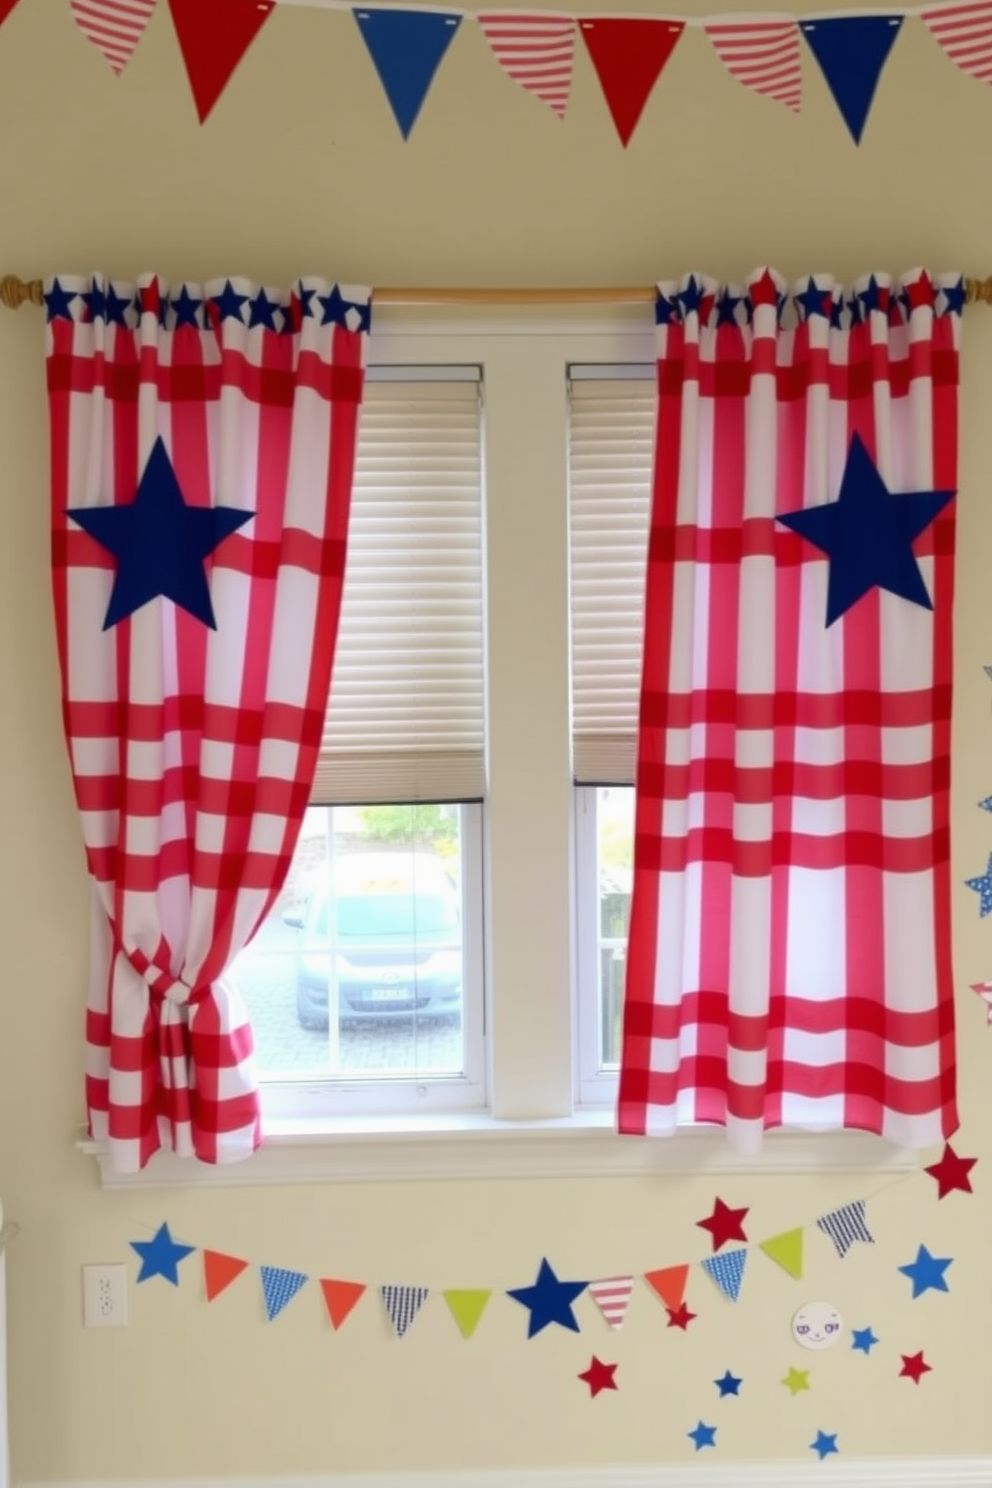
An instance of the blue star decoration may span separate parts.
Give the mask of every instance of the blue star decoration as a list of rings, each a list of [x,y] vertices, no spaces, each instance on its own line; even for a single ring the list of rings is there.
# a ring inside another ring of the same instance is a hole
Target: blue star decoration
[[[897,1268],[912,1281],[912,1298],[916,1299],[928,1290],[950,1291],[944,1274],[954,1258],[940,1258],[932,1256],[925,1245],[918,1246],[917,1259],[913,1262]]]
[[[72,301],[77,298],[77,292],[64,290],[61,285],[59,280],[56,276],[53,281],[51,289],[44,293],[43,297],[45,302],[47,318],[49,323],[57,319],[72,321],[73,317],[70,307]]]
[[[655,321],[657,325],[669,325],[677,309],[674,299],[667,297],[659,292],[656,297],[655,308]]]
[[[112,284],[106,289],[104,310],[108,324],[116,324],[123,327],[127,326],[126,314],[132,304],[131,299],[119,297]]]
[[[545,1257],[541,1263],[537,1279],[533,1285],[506,1291],[508,1295],[530,1311],[527,1336],[528,1340],[553,1323],[576,1332],[581,1331],[572,1309],[572,1302],[589,1286],[587,1281],[560,1281]]]
[[[178,331],[179,327],[187,326],[199,330],[199,313],[203,302],[189,294],[187,286],[183,284],[178,295],[172,299],[171,305],[176,316],[175,327]]]
[[[719,1391],[720,1398],[727,1396],[738,1396],[743,1378],[733,1376],[728,1369],[722,1377],[713,1381]]]
[[[694,1442],[696,1453],[706,1446],[715,1447],[716,1427],[708,1425],[700,1420],[695,1428],[685,1434]]]
[[[990,854],[987,868],[984,874],[965,880],[966,886],[977,892],[980,897],[980,918],[992,913],[992,854]]]
[[[826,624],[828,628],[869,591],[877,587],[931,610],[932,604],[911,545],[955,495],[955,491],[923,491],[901,494],[891,493],[881,479],[858,434],[853,435],[837,501],[780,515],[777,520],[829,555],[829,570]]]
[[[215,630],[216,624],[203,562],[225,538],[252,518],[252,511],[225,506],[197,507],[187,506],[163,441],[159,437],[145,467],[134,500],[128,504],[68,509],[68,514],[86,532],[117,558],[117,568],[103,630],[110,628],[156,597],[166,597]]]
[[[724,291],[717,301],[717,327],[725,325],[737,326],[737,307],[741,302],[741,296],[730,295],[729,291]]]
[[[270,300],[266,294],[264,288],[261,288],[255,298],[251,299],[250,304],[249,329],[260,325],[276,332],[275,313],[280,307],[277,301]]]
[[[89,316],[91,323],[106,318],[106,294],[98,280],[94,277],[92,281],[90,290],[83,292],[81,296]]]
[[[821,1461],[831,1454],[839,1454],[839,1449],[837,1445],[837,1437],[838,1433],[828,1434],[819,1429],[815,1439],[810,1445],[810,1450],[816,1451]]]
[[[327,295],[317,296],[322,312],[321,325],[334,323],[347,330],[368,330],[370,326],[370,314],[368,306],[347,300],[342,296],[339,285],[335,284]]]
[[[806,288],[794,296],[797,306],[801,306],[803,311],[803,319],[808,321],[814,314],[829,320],[832,302],[832,295],[831,290],[820,288],[811,275],[808,279]]]
[[[173,1240],[167,1223],[162,1223],[151,1241],[129,1241],[131,1246],[141,1258],[141,1266],[136,1280],[139,1284],[160,1275],[172,1284],[178,1286],[178,1265],[183,1259],[194,1251],[195,1247],[180,1244]]]
[[[862,1351],[867,1355],[870,1354],[872,1347],[878,1344],[879,1340],[873,1333],[872,1328],[869,1326],[863,1329],[852,1329],[852,1349]]]
[[[242,308],[247,301],[249,297],[236,292],[230,279],[225,282],[224,288],[219,295],[213,296],[209,302],[216,315],[218,323],[222,323],[225,319],[234,319],[243,324]]]

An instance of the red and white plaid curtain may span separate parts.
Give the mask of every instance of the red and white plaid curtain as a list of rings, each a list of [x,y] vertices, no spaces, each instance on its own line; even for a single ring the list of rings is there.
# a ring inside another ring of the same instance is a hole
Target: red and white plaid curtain
[[[46,284],[48,375],[51,426],[53,587],[65,730],[94,900],[88,1011],[86,1092],[90,1126],[120,1172],[140,1169],[160,1146],[213,1163],[247,1156],[261,1140],[251,1032],[241,997],[224,972],[270,910],[287,873],[315,771],[337,631],[369,316],[369,292],[308,279],[279,294],[240,281],[171,287],[151,276],[135,285],[61,277]],[[127,561],[97,540],[88,510],[134,503],[156,449],[170,461],[183,503],[193,508],[238,508],[238,524],[202,561],[214,626],[161,591],[120,618],[107,609]]]
[[[657,444],[649,551],[637,776],[636,835],[618,1113],[621,1132],[667,1134],[688,1122],[724,1125],[734,1146],[753,1149],[767,1128],[860,1129],[915,1148],[939,1142],[957,1127],[950,934],[949,807],[954,501],[911,544],[933,609],[874,586],[827,626],[828,555],[777,518],[837,500],[856,434],[891,494],[956,487],[958,351],[962,280],[916,272],[897,284],[878,274],[847,291],[820,275],[793,289],[766,271],[734,291],[695,277],[659,288],[657,307]]]

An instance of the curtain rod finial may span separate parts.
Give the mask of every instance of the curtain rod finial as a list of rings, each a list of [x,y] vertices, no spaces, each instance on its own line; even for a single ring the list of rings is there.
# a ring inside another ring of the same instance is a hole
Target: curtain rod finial
[[[43,302],[43,285],[40,279],[25,281],[14,275],[6,275],[0,281],[0,302],[9,309],[18,309],[25,301],[40,306]]]
[[[966,303],[983,303],[992,305],[992,276],[982,279],[965,277]]]

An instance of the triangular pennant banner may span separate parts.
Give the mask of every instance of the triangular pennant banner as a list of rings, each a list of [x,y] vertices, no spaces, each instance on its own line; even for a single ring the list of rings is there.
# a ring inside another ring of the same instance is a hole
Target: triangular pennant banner
[[[309,1279],[306,1274],[276,1267],[261,1266],[260,1271],[264,1298],[268,1318],[270,1322],[283,1310]]]
[[[644,1279],[655,1292],[667,1308],[676,1312],[683,1302],[690,1268],[688,1264],[684,1264],[650,1271],[644,1274]]]
[[[845,122],[856,144],[860,141],[882,69],[902,25],[903,16],[867,15],[829,17],[801,23],[801,29],[818,63]]]
[[[398,1285],[385,1285],[380,1288],[380,1294],[385,1308],[398,1338],[402,1338],[415,1318],[429,1294],[429,1288]]]
[[[438,68],[460,24],[461,15],[435,12],[387,9],[367,10],[355,9],[353,13],[404,139],[408,138]]]
[[[275,0],[211,0],[207,5],[201,0],[168,0],[200,122],[206,120],[248,48],[274,8]]]
[[[204,1282],[207,1302],[211,1302],[247,1269],[249,1263],[239,1258],[210,1250],[203,1251]]]
[[[946,55],[964,72],[984,82],[992,82],[992,3],[988,0],[983,3],[943,6],[920,12],[921,18]]]
[[[1,25],[18,3],[18,0],[0,0],[0,23]]]
[[[739,1296],[747,1257],[747,1248],[743,1248],[733,1251],[720,1253],[703,1260],[701,1264],[723,1293],[731,1300],[736,1302]]]
[[[855,1242],[874,1243],[874,1238],[868,1228],[866,1217],[866,1201],[858,1200],[822,1216],[816,1220],[818,1228],[832,1240],[840,1258],[844,1258],[847,1252]]]
[[[580,20],[580,29],[622,143],[626,147],[640,118],[650,93],[682,34],[684,22],[665,18],[596,16]]]
[[[764,96],[780,102],[797,114],[800,110],[802,82],[798,30],[794,21],[784,19],[769,21],[746,21],[722,20],[705,24],[704,28],[718,55],[730,74],[747,87]]]
[[[573,18],[559,13],[483,11],[476,16],[495,56],[510,77],[549,106],[559,118],[563,118],[567,109],[573,72],[575,27]]]
[[[102,53],[115,73],[119,75],[132,56],[158,0],[71,0],[71,9],[77,25],[90,42]]]
[[[336,1330],[340,1328],[367,1289],[365,1284],[345,1280],[329,1279],[320,1279],[320,1285],[328,1317],[332,1327]]]
[[[488,1289],[447,1289],[443,1294],[451,1312],[464,1338],[471,1338],[493,1293]]]
[[[621,1277],[604,1278],[590,1283],[588,1288],[607,1323],[613,1328],[619,1328],[624,1321],[633,1285],[634,1276],[619,1276]]]
[[[797,1228],[779,1234],[760,1243],[760,1249],[795,1279],[801,1279],[803,1272],[803,1228]]]

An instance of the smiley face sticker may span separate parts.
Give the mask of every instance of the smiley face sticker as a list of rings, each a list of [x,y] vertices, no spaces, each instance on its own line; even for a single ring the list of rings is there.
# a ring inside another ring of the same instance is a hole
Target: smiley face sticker
[[[794,1315],[792,1321],[792,1332],[795,1342],[806,1349],[821,1350],[829,1347],[839,1341],[844,1326],[839,1310],[830,1303],[822,1301],[812,1301],[803,1305]]]

